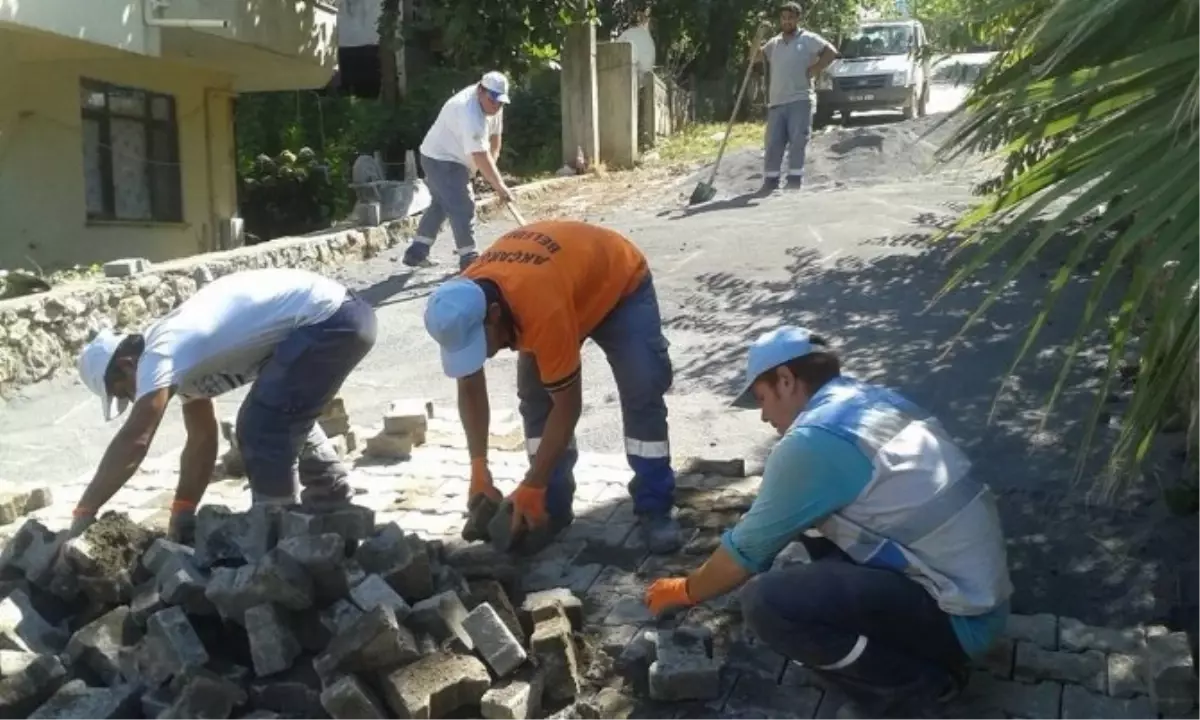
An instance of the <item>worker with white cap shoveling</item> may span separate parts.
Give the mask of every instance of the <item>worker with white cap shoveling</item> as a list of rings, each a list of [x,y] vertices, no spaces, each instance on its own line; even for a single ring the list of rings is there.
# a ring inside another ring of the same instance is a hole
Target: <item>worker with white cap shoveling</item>
[[[187,541],[194,526],[195,510],[211,478],[217,456],[219,429],[212,398],[252,382],[236,422],[237,439],[255,504],[291,505],[296,502],[297,478],[303,487],[300,502],[315,513],[345,505],[353,495],[345,469],[316,419],[376,340],[376,318],[373,308],[362,298],[333,280],[298,269],[264,269],[233,273],[213,281],[142,333],[119,335],[104,329],[82,350],[77,368],[86,387],[101,398],[106,421],[129,409],[128,417],[109,445],[92,480],[78,502],[71,531],[74,536],[87,528],[103,505],[128,481],[145,457],[172,396],[180,397],[187,438],[180,460],[180,473],[168,533],[174,539]]]
[[[480,81],[458,92],[445,103],[420,146],[420,162],[431,197],[431,202],[419,221],[414,239],[404,254],[403,263],[413,267],[427,264],[429,253],[444,223],[448,219],[455,241],[460,268],[465,268],[478,257],[475,235],[476,212],[471,182],[476,172],[481,173],[503,203],[510,203],[514,197],[496,168],[502,144],[503,108],[509,101],[509,81],[503,73],[493,71],[485,74]]]
[[[582,409],[581,345],[589,337],[604,350],[616,381],[621,406],[627,459],[634,475],[629,487],[643,540],[651,553],[669,553],[681,547],[680,530],[672,515],[674,487],[664,395],[672,384],[673,372],[654,287],[645,256],[629,239],[610,229],[575,221],[540,221],[502,235],[461,277],[445,282],[432,293],[424,313],[425,327],[441,348],[444,372],[458,382],[458,402],[472,464],[468,500],[472,510],[478,495],[500,500],[487,466],[489,401],[483,365],[502,348],[519,351],[517,389],[531,467],[509,498],[515,542],[504,548],[532,553],[573,521],[573,467],[577,457],[573,434]]]
[[[984,654],[1006,625],[1011,590],[1004,540],[993,493],[970,473],[971,463],[936,419],[892,390],[842,377],[839,359],[823,339],[802,328],[786,326],[760,336],[749,349],[743,397],[752,398],[781,437],[766,462],[761,486],[748,513],[722,536],[720,546],[701,567],[686,577],[658,579],[646,592],[646,603],[654,614],[711,600],[745,585],[739,603],[745,623],[766,646],[804,666],[848,699],[838,717],[941,717],[927,713],[959,691],[968,676],[968,659]],[[773,568],[775,557],[796,539],[802,543],[812,561]]]

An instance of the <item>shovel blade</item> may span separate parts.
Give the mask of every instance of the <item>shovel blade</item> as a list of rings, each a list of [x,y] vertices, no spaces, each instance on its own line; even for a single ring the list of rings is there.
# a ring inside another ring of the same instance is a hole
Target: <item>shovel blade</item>
[[[689,200],[689,204],[693,205],[709,201],[715,197],[716,191],[714,187],[710,184],[701,182],[694,189]]]

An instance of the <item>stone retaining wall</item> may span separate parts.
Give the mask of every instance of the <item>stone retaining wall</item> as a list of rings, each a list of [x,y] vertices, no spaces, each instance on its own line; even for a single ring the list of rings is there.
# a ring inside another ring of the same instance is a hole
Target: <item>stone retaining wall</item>
[[[100,278],[92,282],[67,284],[44,293],[0,301],[0,397],[10,397],[18,388],[49,378],[64,369],[73,369],[79,350],[104,325],[120,329],[137,329],[170,311],[196,292],[198,286],[226,274],[241,270],[272,267],[298,267],[319,271],[370,258],[408,238],[415,223],[415,217],[375,227],[341,229],[295,238],[286,238],[224,252],[205,254],[153,265],[149,271],[124,278]],[[518,198],[530,199],[587,177],[577,176],[532,183],[513,189]],[[498,211],[494,198],[485,198],[477,205],[482,219]]]

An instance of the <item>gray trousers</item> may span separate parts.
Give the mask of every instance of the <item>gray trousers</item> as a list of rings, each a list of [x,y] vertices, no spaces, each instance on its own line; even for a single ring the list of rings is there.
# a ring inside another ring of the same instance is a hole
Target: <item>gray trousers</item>
[[[476,251],[475,232],[476,219],[474,198],[471,188],[471,176],[467,167],[457,162],[437,160],[421,155],[420,160],[425,176],[425,181],[431,196],[431,204],[422,215],[417,227],[414,242],[432,246],[445,221],[449,221],[459,256]]]
[[[764,179],[768,180],[779,179],[785,148],[788,152],[788,175],[789,181],[801,182],[805,161],[806,147],[811,135],[813,112],[812,103],[807,99],[801,99],[788,103],[769,107],[766,124],[765,141]]]

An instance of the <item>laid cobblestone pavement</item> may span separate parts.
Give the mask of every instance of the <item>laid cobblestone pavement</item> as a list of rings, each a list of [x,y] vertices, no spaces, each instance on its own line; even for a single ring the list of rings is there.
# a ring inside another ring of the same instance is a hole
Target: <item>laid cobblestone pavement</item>
[[[754,498],[762,478],[685,473],[678,478],[677,514],[687,534],[684,549],[673,556],[652,557],[639,540],[626,488],[629,472],[622,455],[582,453],[576,469],[576,521],[556,542],[534,557],[514,560],[497,556],[486,544],[467,545],[458,537],[465,519],[468,461],[458,419],[430,419],[427,439],[406,460],[381,462],[352,453],[352,482],[362,493],[355,502],[374,509],[377,526],[393,522],[427,540],[440,540],[468,579],[485,575],[517,582],[524,592],[567,586],[583,600],[586,683],[609,702],[602,710],[605,717],[728,718],[834,717],[834,703],[807,670],[766,647],[743,628],[736,594],[695,608],[668,621],[653,621],[641,601],[646,586],[656,578],[684,573],[697,567],[718,544],[721,531],[735,523]],[[1144,679],[1147,638],[1167,634],[1166,628],[1092,628],[1072,619],[1046,615],[1013,615],[1006,637],[975,667],[965,692],[946,709],[946,717],[1010,718],[1158,718]],[[720,697],[708,702],[655,703],[646,699],[645,689],[626,684],[617,668],[636,660],[639,634],[681,624],[702,626],[712,632],[713,656],[722,663]],[[164,531],[176,480],[177,453],[168,453],[146,464],[105,510],[125,511],[136,521]],[[528,462],[521,448],[520,426],[512,413],[495,413],[489,460],[498,487],[506,493],[522,478]],[[54,503],[28,514],[55,531],[69,526],[73,504],[87,480],[52,487]],[[227,478],[210,485],[203,503],[223,504],[238,512],[249,507],[249,494],[244,478]],[[802,561],[803,547],[797,543],[783,552],[776,564]],[[1160,690],[1159,703],[1171,702],[1169,682]],[[0,527],[0,538],[17,530],[19,521]]]

